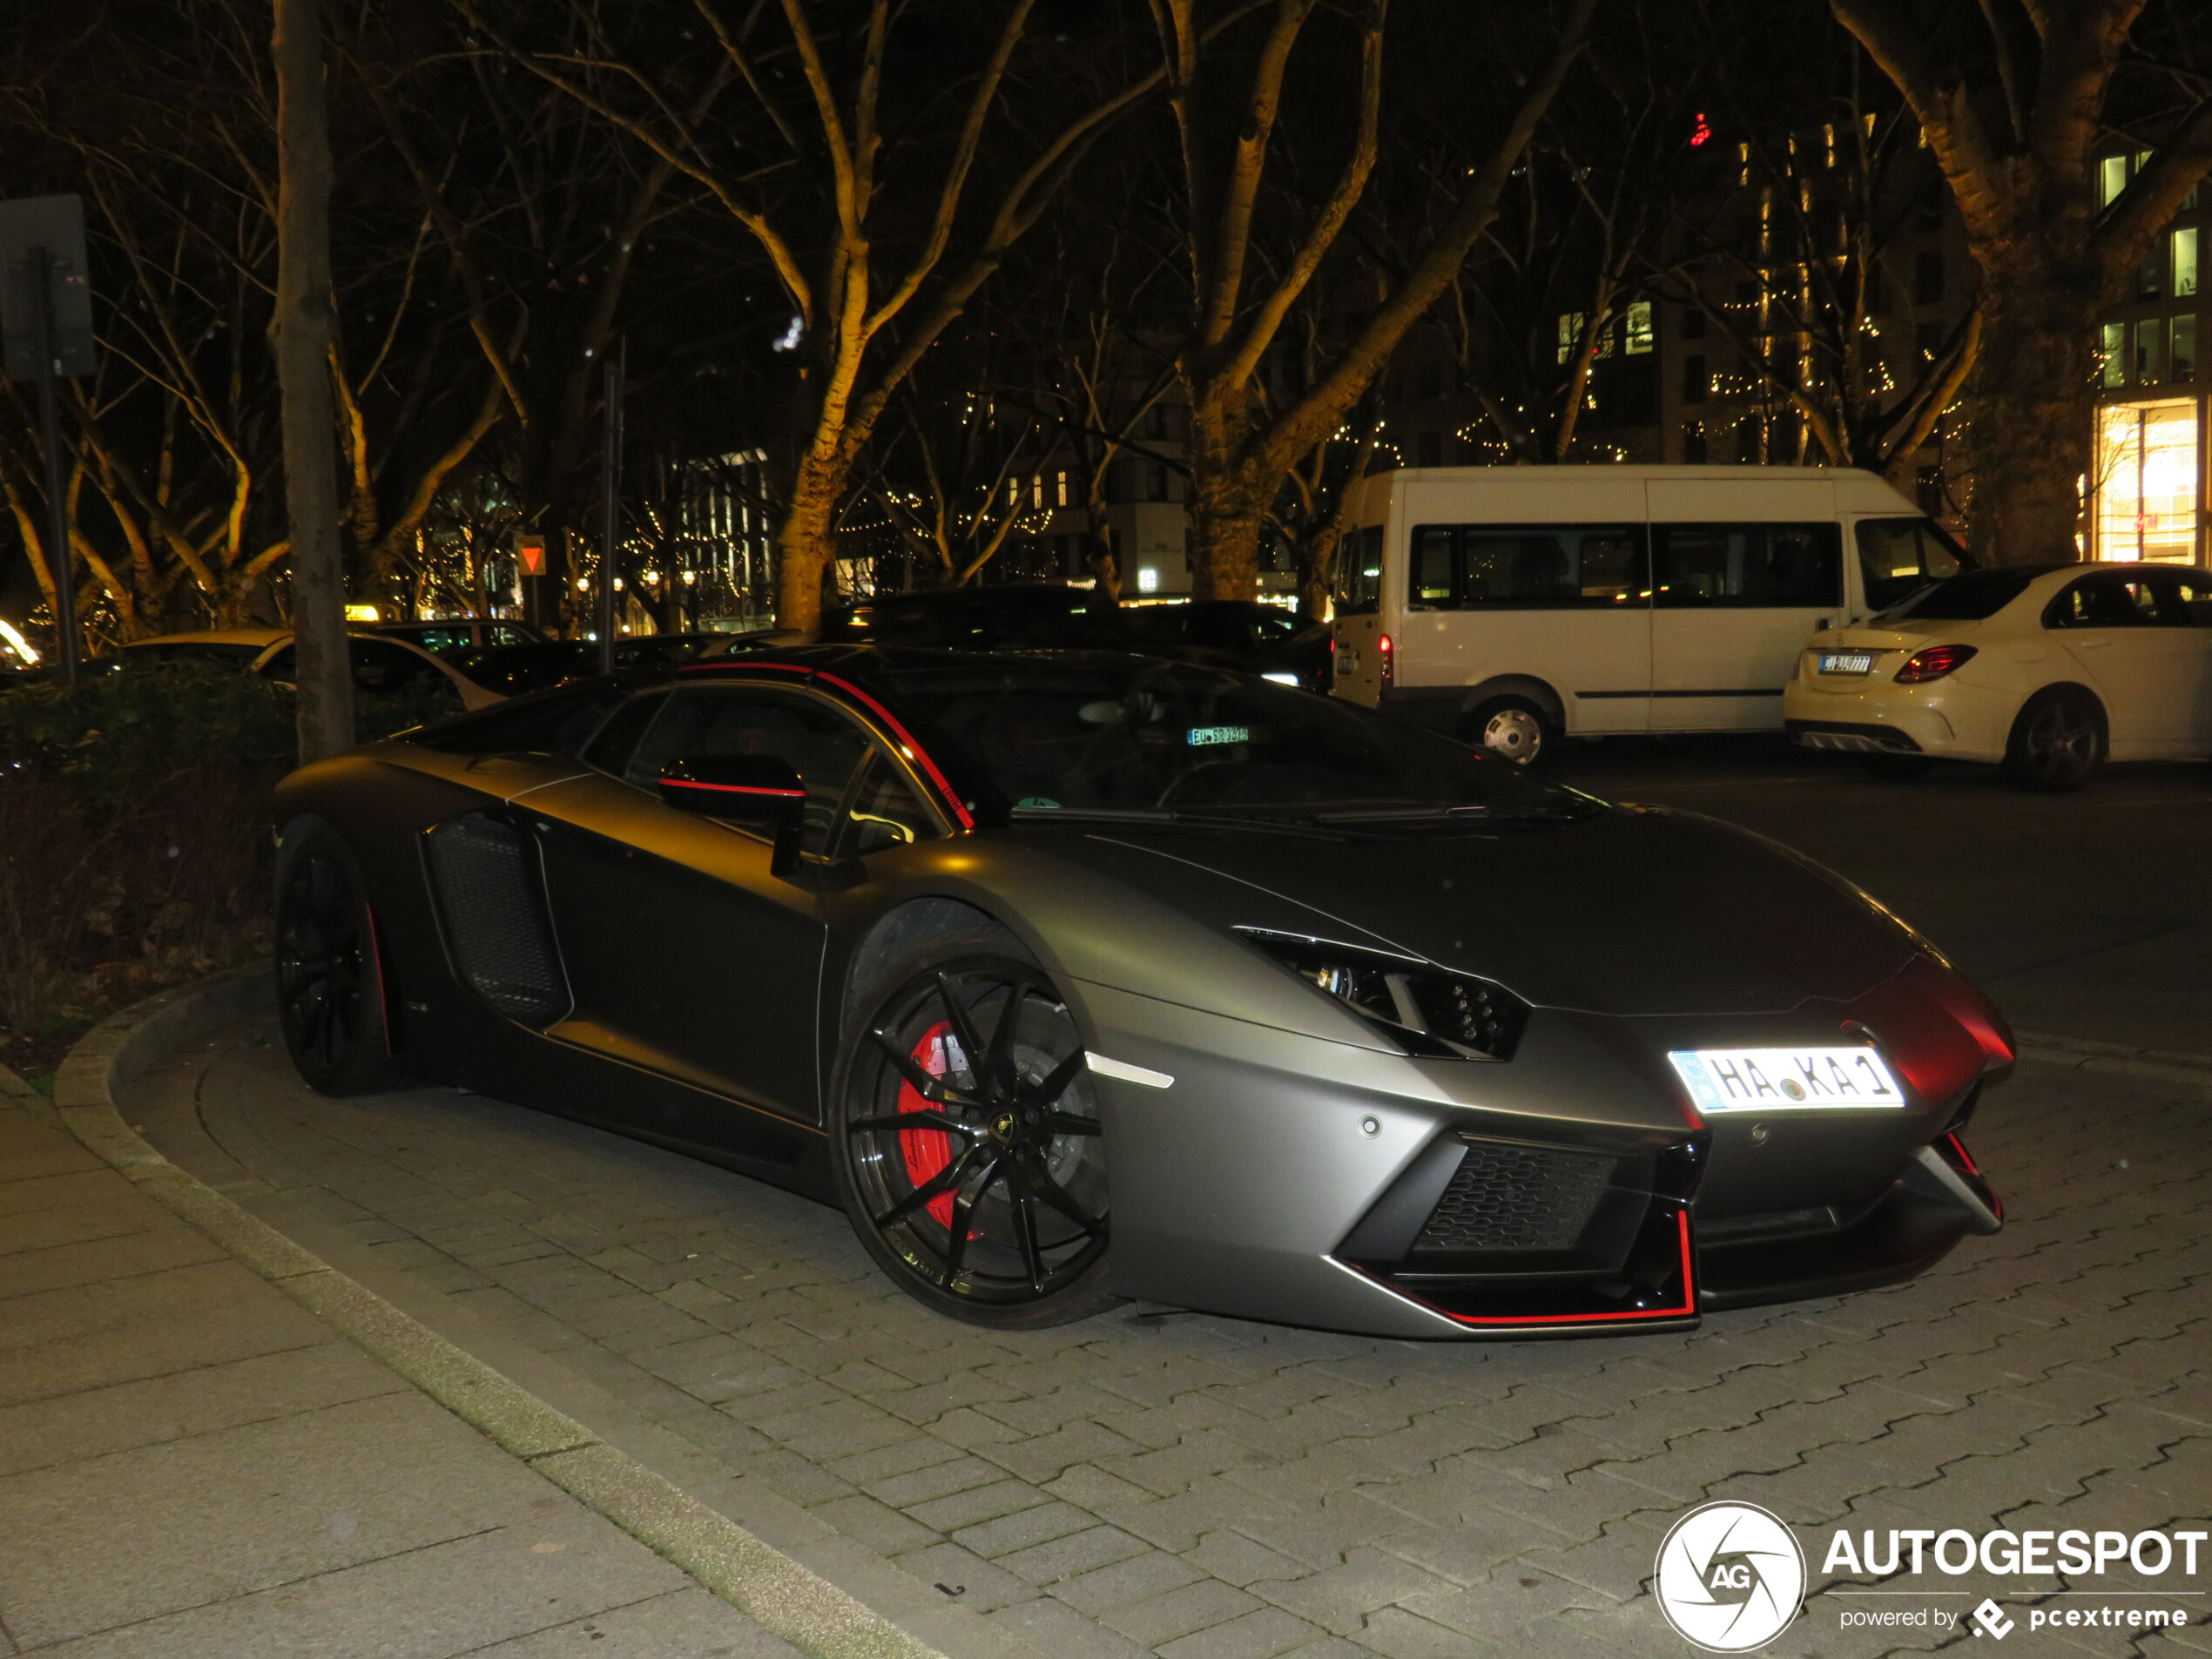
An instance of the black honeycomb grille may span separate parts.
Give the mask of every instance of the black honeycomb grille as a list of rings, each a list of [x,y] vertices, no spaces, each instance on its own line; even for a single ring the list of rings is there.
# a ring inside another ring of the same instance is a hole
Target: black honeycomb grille
[[[1608,1156],[1571,1150],[1473,1141],[1415,1242],[1415,1250],[1444,1251],[1563,1251],[1575,1247],[1606,1190],[1617,1160]]]
[[[515,829],[479,816],[468,816],[442,825],[429,835],[430,860],[451,949],[465,981],[494,1008],[527,1023],[547,1024],[568,1013],[571,1000],[543,911],[535,851]]]

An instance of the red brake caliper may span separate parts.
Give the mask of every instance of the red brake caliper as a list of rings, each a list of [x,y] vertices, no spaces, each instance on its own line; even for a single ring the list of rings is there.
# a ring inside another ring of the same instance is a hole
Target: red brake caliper
[[[921,1128],[899,1131],[900,1148],[910,1181],[918,1188],[936,1177],[953,1161],[951,1137],[941,1130]],[[951,1036],[950,1022],[941,1022],[928,1028],[911,1053],[914,1062],[932,1077],[943,1077],[949,1069],[947,1049],[958,1041]],[[898,1097],[898,1109],[901,1113],[938,1110],[902,1077]],[[954,1197],[949,1192],[928,1200],[926,1210],[941,1225],[950,1228]]]

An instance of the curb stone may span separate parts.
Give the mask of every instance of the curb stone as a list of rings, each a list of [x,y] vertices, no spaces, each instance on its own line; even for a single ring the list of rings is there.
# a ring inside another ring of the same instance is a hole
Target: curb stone
[[[267,1004],[267,967],[258,964],[157,995],[101,1022],[72,1049],[59,1069],[51,1111],[86,1148],[381,1364],[768,1630],[815,1659],[947,1659],[944,1655],[528,1392],[165,1158],[123,1122],[113,1090],[149,1069],[166,1051]],[[0,1095],[42,1097],[0,1065]]]

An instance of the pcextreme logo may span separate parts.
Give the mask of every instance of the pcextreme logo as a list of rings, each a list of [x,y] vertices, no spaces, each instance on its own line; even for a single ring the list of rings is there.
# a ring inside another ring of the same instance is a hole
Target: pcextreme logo
[[[1667,1622],[1683,1639],[1705,1650],[1721,1653],[1745,1653],[1767,1645],[1791,1622],[1802,1607],[1807,1576],[1805,1560],[1791,1528],[1763,1507],[1740,1502],[1716,1501],[1692,1509],[1674,1524],[1661,1544],[1656,1559],[1655,1596]]]

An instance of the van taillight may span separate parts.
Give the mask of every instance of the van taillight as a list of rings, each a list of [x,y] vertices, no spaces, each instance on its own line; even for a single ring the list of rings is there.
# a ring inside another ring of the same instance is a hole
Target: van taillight
[[[1380,685],[1386,687],[1394,685],[1394,643],[1388,634],[1381,634],[1378,640]]]

